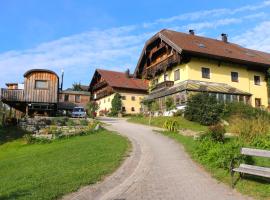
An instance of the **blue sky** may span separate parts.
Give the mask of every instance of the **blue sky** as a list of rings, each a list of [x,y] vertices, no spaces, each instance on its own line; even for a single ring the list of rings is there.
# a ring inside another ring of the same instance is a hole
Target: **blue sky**
[[[89,84],[95,68],[100,68],[123,71],[129,68],[134,71],[137,60],[146,40],[158,31],[165,28],[185,32],[195,28],[196,34],[219,39],[221,32],[227,33],[230,41],[249,48],[270,52],[270,1],[242,0],[232,1],[213,1],[207,0],[201,1],[181,0],[183,1],[171,0],[162,1],[154,0],[119,1],[63,0],[48,0],[44,1],[38,0],[0,0],[0,9],[0,86],[7,82],[23,82],[23,72],[32,68],[45,68],[53,70],[59,74],[63,67],[65,73],[64,88],[69,87],[75,81],[84,84]]]

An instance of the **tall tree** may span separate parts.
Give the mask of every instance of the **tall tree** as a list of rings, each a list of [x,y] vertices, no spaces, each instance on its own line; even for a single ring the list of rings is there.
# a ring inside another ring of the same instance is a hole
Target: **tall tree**
[[[113,100],[112,98],[112,104],[111,102],[112,106],[111,113],[113,116],[119,115],[117,114],[120,113],[122,108],[122,104],[121,95],[118,93],[117,92],[114,96]]]
[[[72,90],[75,91],[83,91],[82,86],[81,88],[81,83],[74,82],[72,85]]]

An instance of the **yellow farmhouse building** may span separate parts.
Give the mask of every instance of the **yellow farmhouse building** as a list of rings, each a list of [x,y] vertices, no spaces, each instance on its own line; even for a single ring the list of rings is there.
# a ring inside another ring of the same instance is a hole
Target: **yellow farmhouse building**
[[[183,105],[190,94],[198,92],[207,92],[215,96],[221,101],[228,102],[237,101],[246,103],[258,107],[268,107],[267,71],[270,66],[270,54],[245,48],[229,42],[226,34],[222,34],[220,40],[203,37],[195,35],[193,30],[190,30],[189,34],[167,30],[162,30],[149,39],[146,43],[139,59],[134,75],[135,78],[150,79],[150,92],[146,99],[158,101],[161,109],[165,109],[165,104],[166,98],[171,97],[174,99],[176,105]]]
[[[143,98],[147,95],[148,86],[148,82],[149,81],[135,78],[129,74],[129,71],[125,72],[120,72],[105,70],[97,69],[94,74],[92,80],[90,84],[90,90],[93,98],[99,105],[99,109],[97,113],[98,116],[105,115],[110,112],[112,106],[111,104],[115,94],[118,93],[122,96],[122,112],[128,114],[136,114],[141,112],[141,102]]]

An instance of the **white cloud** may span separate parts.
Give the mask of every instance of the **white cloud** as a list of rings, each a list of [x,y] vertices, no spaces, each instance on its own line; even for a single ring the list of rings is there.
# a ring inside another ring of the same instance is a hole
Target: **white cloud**
[[[179,15],[168,18],[162,18],[155,21],[154,22],[144,23],[143,26],[147,28],[159,24],[176,23],[179,21],[189,21],[202,20],[211,18],[211,19],[220,17],[224,16],[227,18],[229,16],[245,12],[254,11],[265,8],[270,7],[270,1],[268,0],[269,1],[264,1],[256,5],[247,5],[239,8],[233,9],[229,9],[225,8],[208,10],[202,11],[198,11]]]
[[[159,19],[153,22],[143,24],[120,27],[103,30],[94,30],[61,38],[57,40],[41,44],[31,49],[5,52],[0,54],[0,86],[3,86],[5,82],[23,81],[23,73],[27,70],[33,68],[47,68],[55,71],[59,73],[62,68],[65,68],[66,80],[66,86],[70,86],[73,81],[80,81],[85,84],[89,83],[92,73],[95,68],[104,68],[114,70],[124,70],[128,67],[134,69],[144,42],[165,25],[179,31],[183,30],[194,29],[199,33],[206,36],[209,31],[217,28],[235,24],[240,24],[246,21],[261,20],[266,18],[269,14],[262,12],[253,12],[261,9],[270,6],[270,1],[265,1],[257,5],[250,5],[234,9],[217,9],[188,13],[164,19]],[[237,37],[233,37],[233,41],[248,47],[261,50],[270,51],[270,21],[265,21],[254,28]],[[241,16],[234,15],[241,12]],[[177,23],[182,20],[182,24]]]
[[[252,29],[247,31],[240,35],[236,36],[232,38],[232,41],[245,47],[247,47],[253,49],[269,52],[270,52],[270,21],[265,21],[263,22],[262,22],[258,25]]]

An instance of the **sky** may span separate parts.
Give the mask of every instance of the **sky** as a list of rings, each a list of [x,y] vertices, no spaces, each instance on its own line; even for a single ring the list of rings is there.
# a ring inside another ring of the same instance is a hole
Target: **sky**
[[[88,85],[96,68],[120,71],[124,71],[129,68],[132,72],[135,68],[145,41],[157,32],[163,29],[169,29],[177,31],[186,32],[190,29],[194,29],[197,35],[220,39],[220,33],[228,33],[229,42],[236,43],[248,48],[270,52],[270,0],[259,1],[255,0],[229,0],[225,1],[207,0],[165,0],[142,0],[130,1],[118,0],[110,1],[100,0],[96,1],[91,0],[0,0],[0,87],[4,87],[6,82],[23,82],[23,74],[28,70],[34,68],[50,69],[60,75],[62,68],[65,72],[64,83],[64,88],[68,88],[75,82]]]

